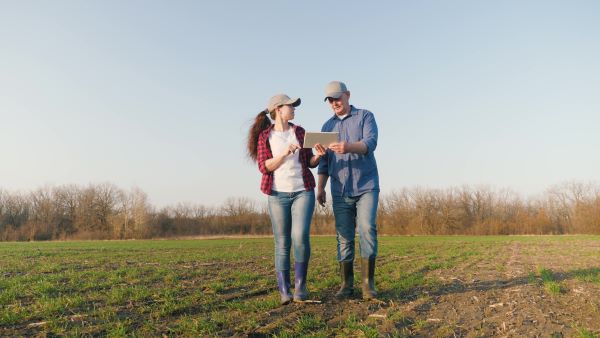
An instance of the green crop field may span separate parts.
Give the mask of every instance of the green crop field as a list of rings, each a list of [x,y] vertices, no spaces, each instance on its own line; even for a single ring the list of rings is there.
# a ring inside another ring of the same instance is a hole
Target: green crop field
[[[338,300],[333,296],[340,282],[335,257],[336,243],[334,237],[313,237],[308,282],[312,302],[280,306],[274,275],[272,238],[238,239],[0,243],[0,336],[46,335],[171,336],[252,336],[256,337],[339,336],[441,336],[563,336],[594,337],[600,330],[600,236],[508,236],[504,237],[380,237],[376,284],[380,297],[375,301],[362,301],[359,291],[352,299]],[[360,273],[358,263],[355,270],[356,290],[360,290]]]

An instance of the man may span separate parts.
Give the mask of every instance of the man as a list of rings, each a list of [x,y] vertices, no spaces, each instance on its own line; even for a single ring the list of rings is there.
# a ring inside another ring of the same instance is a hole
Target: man
[[[362,295],[364,299],[374,299],[377,295],[374,284],[375,263],[378,245],[376,219],[379,191],[379,177],[374,152],[377,146],[378,130],[374,116],[370,111],[356,108],[349,103],[350,93],[344,83],[337,81],[328,83],[325,89],[325,99],[335,114],[322,127],[322,132],[339,132],[339,141],[329,146],[326,155],[321,158],[318,171],[317,201],[323,206],[326,201],[325,187],[329,178],[335,219],[337,238],[337,258],[339,262],[342,285],[336,296],[341,299],[353,295],[353,263],[355,256],[355,232],[358,227],[362,280]]]

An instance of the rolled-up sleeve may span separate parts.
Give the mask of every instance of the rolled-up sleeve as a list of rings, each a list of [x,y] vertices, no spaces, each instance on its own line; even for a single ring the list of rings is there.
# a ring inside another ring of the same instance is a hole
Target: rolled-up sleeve
[[[364,142],[367,147],[367,153],[375,151],[377,146],[378,134],[378,128],[374,116],[371,112],[367,112],[364,117],[363,128],[363,137],[362,142]]]
[[[321,158],[318,165],[317,173],[320,175],[328,175],[328,162],[329,150],[327,150],[326,154],[323,156]]]
[[[317,163],[316,165],[312,166],[310,162],[314,154],[312,150],[313,149],[303,149],[301,150],[305,153],[304,157],[306,166],[310,168],[314,168],[319,164]]]

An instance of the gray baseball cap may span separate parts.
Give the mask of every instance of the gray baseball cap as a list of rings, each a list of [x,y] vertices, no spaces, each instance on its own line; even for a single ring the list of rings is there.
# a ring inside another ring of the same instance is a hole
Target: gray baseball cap
[[[291,99],[288,95],[284,94],[278,94],[270,98],[268,105],[268,111],[270,112],[274,111],[277,107],[288,104],[294,106],[292,107],[296,107],[299,106],[301,102],[301,98],[297,98]]]
[[[325,88],[325,97],[324,101],[331,97],[337,99],[341,97],[343,93],[348,91],[346,86],[343,82],[337,81],[332,81],[327,84]]]

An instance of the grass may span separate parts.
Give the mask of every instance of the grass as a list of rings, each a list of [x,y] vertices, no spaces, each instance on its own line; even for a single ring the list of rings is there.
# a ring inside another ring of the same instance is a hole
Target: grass
[[[339,332],[344,335],[351,336],[357,336],[370,337],[374,338],[378,337],[378,331],[374,328],[368,325],[364,322],[359,319],[355,314],[351,314],[346,320],[339,328]]]
[[[580,328],[577,330],[578,336],[580,338],[599,338],[597,337],[599,336],[592,331],[584,328]]]
[[[574,270],[574,275],[580,280],[593,283],[597,285],[600,285],[600,268],[592,268],[588,269],[579,269],[575,271]]]
[[[303,315],[297,320],[296,329],[300,334],[307,335],[313,332],[315,332],[325,327],[326,325],[320,316],[312,314]]]
[[[273,271],[273,244],[271,238],[255,239],[56,242],[20,243],[0,243],[0,336],[26,335],[107,336],[154,336],[158,335],[209,336],[248,335],[256,332],[278,337],[294,337],[307,336],[322,337],[334,335],[376,337],[382,334],[381,324],[392,325],[386,332],[391,336],[405,336],[417,332],[426,333],[431,325],[425,318],[410,318],[401,308],[391,305],[387,320],[370,320],[363,314],[343,312],[344,305],[331,305],[331,296],[340,285],[335,258],[335,237],[316,237],[311,239],[312,251],[309,274],[309,289],[313,298],[325,299],[330,312],[321,312],[318,307],[297,308],[292,305],[285,310],[280,307]],[[473,271],[483,262],[492,261],[502,253],[506,245],[515,241],[529,243],[537,240],[532,237],[457,237],[380,237],[379,255],[377,270],[377,286],[382,297],[393,303],[401,303],[408,299],[430,300],[428,294],[442,291],[447,281],[437,278],[458,267]],[[530,284],[539,281],[546,292],[554,295],[564,293],[565,289],[550,269],[541,267],[527,277]],[[600,285],[600,269],[580,269],[573,272],[575,279]],[[502,272],[507,268],[499,263],[493,263],[492,269]],[[568,239],[557,237],[542,240],[560,242]],[[452,327],[442,327],[439,332],[452,332]],[[360,270],[357,266],[355,280],[360,281]],[[340,320],[331,322],[331,316],[339,316]],[[281,310],[288,317],[277,317]]]
[[[555,280],[554,274],[551,270],[542,267],[538,267],[538,275],[546,292],[552,295],[559,295],[566,292],[566,288],[559,282]]]

